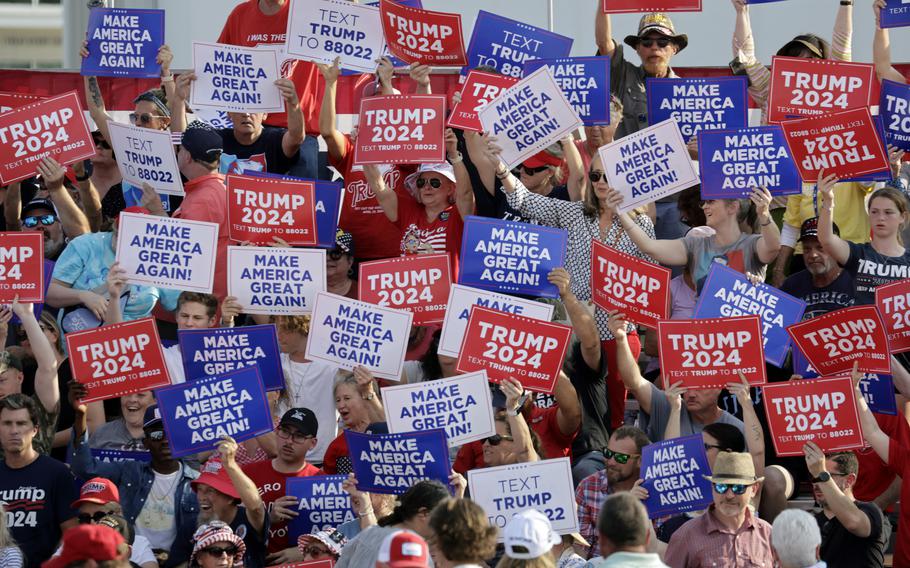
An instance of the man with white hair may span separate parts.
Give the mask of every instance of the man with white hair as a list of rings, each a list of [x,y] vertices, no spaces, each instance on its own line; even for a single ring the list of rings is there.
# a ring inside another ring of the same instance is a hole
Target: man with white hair
[[[818,524],[811,514],[799,509],[787,509],[779,514],[775,519],[772,526],[771,542],[774,556],[782,568],[825,568],[827,564],[819,559],[821,536]]]

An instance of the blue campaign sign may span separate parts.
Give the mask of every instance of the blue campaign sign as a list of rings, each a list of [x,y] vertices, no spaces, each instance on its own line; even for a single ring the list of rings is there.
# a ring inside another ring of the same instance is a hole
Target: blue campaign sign
[[[358,481],[358,489],[365,492],[389,494],[401,494],[418,481],[429,479],[435,479],[447,485],[450,471],[447,442],[444,429],[426,430],[428,431],[394,434],[361,434],[347,429],[344,433],[348,446],[354,474]]]
[[[694,319],[702,319],[751,315],[760,315],[763,328],[765,360],[779,368],[783,365],[790,347],[790,337],[785,328],[801,321],[806,307],[806,303],[775,288],[763,283],[753,285],[744,274],[715,262],[709,272],[702,289],[695,311]]]
[[[286,483],[286,495],[297,497],[298,501],[297,511],[298,515],[288,523],[288,535],[292,542],[296,542],[298,536],[336,527],[355,518],[351,505],[350,495],[342,488],[342,482],[348,477],[344,475],[320,475],[307,477],[288,477]]]
[[[335,248],[335,239],[340,210],[343,187],[342,182],[332,182],[321,180],[311,180],[291,176],[255,171],[245,171],[244,175],[255,177],[264,177],[288,180],[305,181],[310,181],[314,183],[315,213],[318,247],[330,249]]]
[[[89,55],[82,60],[81,74],[85,76],[104,76],[157,78],[161,72],[156,60],[158,50],[164,43],[164,10],[104,8],[94,8],[90,11],[86,36]]]
[[[882,80],[881,94],[879,106],[879,115],[882,119],[886,142],[906,151],[910,151],[910,85],[887,80]],[[905,9],[910,13],[910,3]]]
[[[275,326],[271,324],[231,328],[215,328],[182,330],[178,331],[178,338],[187,380],[191,381],[206,377],[213,376],[251,365],[257,365],[266,390],[280,390],[285,388],[285,384]]]
[[[142,189],[131,184],[124,180],[121,184],[122,191],[126,207],[130,207],[141,206],[142,198]],[[165,194],[159,193],[163,209],[167,212],[171,212],[169,196]]]
[[[101,462],[121,462],[128,461],[151,462],[151,453],[147,451],[134,451],[106,449],[91,449],[91,453],[94,458]]]
[[[547,275],[554,268],[564,266],[568,234],[566,230],[528,224],[520,222],[470,216],[465,219],[463,235],[459,276],[459,284],[511,294],[522,294],[538,297],[558,297],[558,289],[547,281]]]
[[[807,379],[820,377],[819,375],[799,348],[795,345],[793,345],[792,352],[792,373]]]
[[[504,75],[521,79],[524,62],[533,59],[556,59],[567,58],[570,54],[573,43],[573,38],[560,35],[545,29],[500,16],[480,9],[476,18],[467,53],[468,65],[461,69],[461,75],[466,75],[469,70],[481,65],[489,65]]]
[[[907,0],[886,0],[886,6],[881,11],[880,16],[882,28],[902,27],[910,26],[910,2]]]
[[[701,180],[701,194],[703,199],[724,199],[749,197],[753,187],[765,187],[774,195],[799,194],[802,187],[802,180],[798,169],[780,126],[772,125],[726,131],[701,130],[698,134],[698,152]]]
[[[860,388],[871,411],[875,413],[893,415],[897,415],[897,406],[892,376],[885,374],[864,373],[860,383]],[[819,378],[818,374],[800,350],[794,345],[792,353],[793,373],[805,378]]]
[[[253,365],[215,376],[162,388],[155,392],[173,457],[180,457],[214,449],[223,435],[231,436],[239,442],[272,431],[273,425],[268,401],[257,366]]]
[[[654,125],[673,117],[677,118],[679,127],[684,139],[688,141],[703,130],[729,130],[748,127],[748,101],[747,92],[748,82],[746,77],[718,77],[714,78],[657,79],[649,77],[646,82],[649,124]]]
[[[641,475],[644,480],[642,486],[648,490],[649,497],[643,502],[651,519],[705,508],[713,501],[711,483],[703,476],[711,474],[701,434],[691,436],[676,438],[651,444],[642,448],[641,467]]]
[[[556,82],[585,125],[608,125],[610,121],[610,57],[575,57],[560,59],[535,59],[524,63],[524,77],[545,65],[550,67]]]

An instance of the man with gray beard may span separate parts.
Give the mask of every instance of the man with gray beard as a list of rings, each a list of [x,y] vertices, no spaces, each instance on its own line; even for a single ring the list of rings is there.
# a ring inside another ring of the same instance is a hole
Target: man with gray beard
[[[806,269],[789,276],[781,286],[781,290],[807,303],[804,319],[816,317],[832,311],[853,305],[855,301],[854,292],[855,288],[852,276],[840,266],[823,248],[818,239],[818,217],[813,217],[802,223],[799,240],[803,246],[803,256]],[[840,234],[836,224],[833,228],[835,234]]]

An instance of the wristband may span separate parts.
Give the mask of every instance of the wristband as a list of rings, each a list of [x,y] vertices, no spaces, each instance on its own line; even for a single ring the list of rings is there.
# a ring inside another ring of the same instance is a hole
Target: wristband
[[[375,393],[371,392],[367,395],[362,395],[362,399],[365,400],[370,401],[374,399],[375,395]]]
[[[840,3],[841,6],[852,6],[853,4],[853,0],[841,0]]]
[[[361,518],[372,516],[374,515],[374,511],[375,510],[371,509],[369,511],[357,514],[360,519]]]
[[[448,158],[449,164],[454,165],[463,161],[463,156],[461,152],[457,152],[455,157],[453,158]]]
[[[89,178],[90,180],[91,175],[89,174],[90,175],[80,176],[75,176],[76,181],[79,182],[83,182],[88,180]]]
[[[170,83],[174,82],[174,78],[173,74],[169,74],[169,75],[160,77],[160,82],[163,83]]]
[[[771,224],[773,220],[769,215],[768,221],[764,223],[760,223],[761,228],[762,227],[765,227]]]

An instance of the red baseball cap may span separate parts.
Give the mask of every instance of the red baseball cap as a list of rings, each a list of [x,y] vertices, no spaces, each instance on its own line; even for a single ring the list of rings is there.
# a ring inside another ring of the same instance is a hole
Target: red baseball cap
[[[376,561],[385,563],[391,568],[427,568],[429,564],[429,552],[427,544],[424,539],[415,533],[405,530],[401,530],[387,536],[382,543]]]
[[[60,555],[53,557],[41,564],[42,568],[64,568],[71,564],[88,560],[92,560],[100,562],[117,559],[120,554],[120,545],[125,544],[124,538],[115,530],[107,526],[90,524],[75,526],[63,534],[63,546]]]
[[[80,491],[80,497],[69,506],[73,509],[77,509],[81,504],[85,503],[106,504],[113,501],[119,503],[119,491],[116,485],[111,481],[105,478],[99,477],[95,477],[83,484]]]
[[[194,491],[198,491],[198,484],[205,484],[222,493],[236,499],[240,499],[239,493],[234,486],[223,465],[219,458],[213,457],[206,462],[202,467],[200,476],[191,482],[191,486]]]
[[[522,165],[532,169],[547,166],[558,167],[563,163],[562,159],[544,150],[543,150],[525,160]]]

